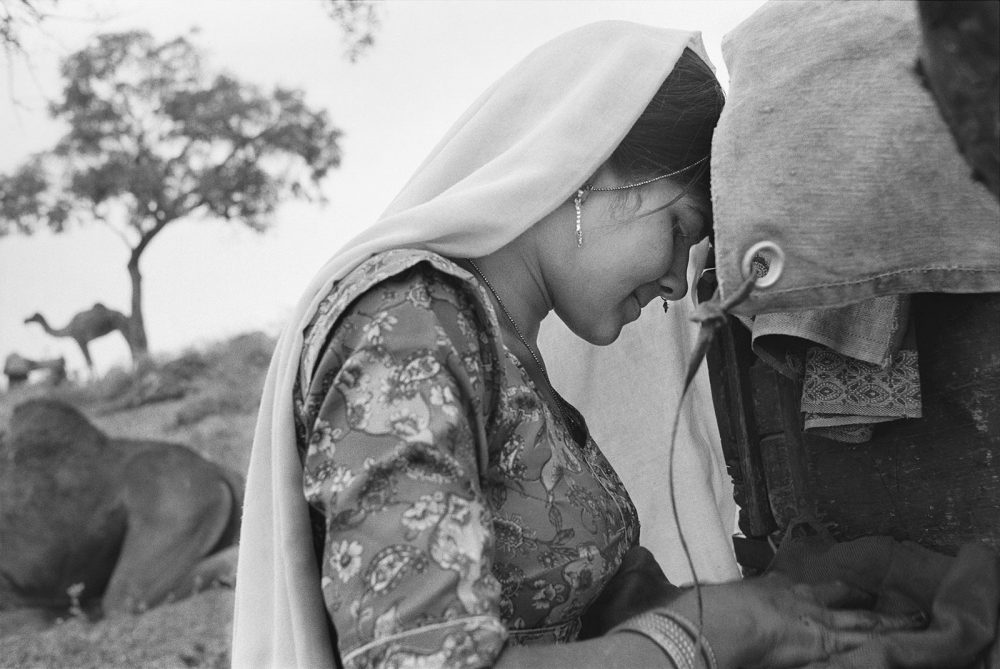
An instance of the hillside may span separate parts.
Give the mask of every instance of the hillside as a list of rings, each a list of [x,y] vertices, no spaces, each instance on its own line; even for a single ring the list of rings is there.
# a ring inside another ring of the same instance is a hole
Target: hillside
[[[275,342],[264,334],[253,333],[169,359],[156,361],[140,371],[114,370],[87,383],[50,387],[42,382],[0,393],[0,430],[5,429],[13,407],[28,398],[42,396],[59,398],[80,408],[99,428],[112,435],[164,440],[186,444],[208,458],[246,473],[260,392]],[[93,622],[76,617],[50,628],[0,637],[0,667],[70,667],[84,669],[114,667],[146,667],[160,669],[179,667],[228,667],[233,591],[217,588],[136,616]]]

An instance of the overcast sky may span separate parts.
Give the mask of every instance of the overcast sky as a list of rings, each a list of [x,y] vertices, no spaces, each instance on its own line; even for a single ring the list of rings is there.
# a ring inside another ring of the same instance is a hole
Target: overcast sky
[[[374,48],[353,65],[344,58],[340,31],[317,0],[76,0],[56,5],[62,15],[44,23],[44,35],[27,34],[28,61],[2,62],[0,73],[0,172],[10,172],[32,152],[50,147],[63,129],[46,115],[45,104],[59,94],[58,61],[101,32],[144,27],[162,40],[199,28],[193,39],[207,51],[208,64],[266,88],[278,84],[305,89],[309,105],[325,108],[342,132],[343,164],[324,182],[329,205],[290,203],[279,209],[272,231],[260,236],[234,224],[188,220],[169,225],[144,254],[145,314],[152,353],[168,354],[259,328],[275,335],[311,276],[337,247],[375,219],[448,127],[487,85],[537,45],[576,26],[602,19],[624,19],[666,27],[700,30],[723,84],[726,80],[720,49],[721,37],[763,3],[754,0],[624,1],[475,0],[386,2],[381,9],[382,23]],[[95,227],[64,234],[0,238],[0,359],[13,351],[32,358],[65,356],[72,369],[83,369],[83,359],[72,340],[52,338],[22,319],[40,310],[56,328],[97,301],[127,313],[130,306],[126,248],[110,231]],[[92,343],[91,351],[99,371],[128,361],[127,347],[116,334]]]

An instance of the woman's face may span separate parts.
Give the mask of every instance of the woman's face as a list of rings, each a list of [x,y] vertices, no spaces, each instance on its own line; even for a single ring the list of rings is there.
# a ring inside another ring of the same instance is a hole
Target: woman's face
[[[681,299],[687,292],[687,264],[691,247],[707,235],[706,213],[708,204],[684,193],[682,185],[665,180],[641,187],[635,191],[591,192],[583,204],[582,226],[583,247],[576,246],[572,228],[576,217],[563,232],[563,243],[551,286],[554,310],[577,335],[594,344],[606,345],[616,340],[623,326],[638,319],[641,309],[662,295],[671,301]]]

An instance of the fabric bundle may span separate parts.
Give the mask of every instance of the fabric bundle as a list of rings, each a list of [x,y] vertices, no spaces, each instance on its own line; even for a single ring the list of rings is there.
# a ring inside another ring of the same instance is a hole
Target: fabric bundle
[[[803,537],[794,535],[802,528],[800,524],[790,529],[769,570],[799,582],[813,584],[841,581],[874,595],[873,610],[885,613],[925,615],[930,621],[926,629],[892,632],[873,637],[871,641],[849,651],[835,654],[823,666],[833,668],[864,667],[868,669],[888,669],[913,667],[941,669],[996,669],[1000,664],[1000,650],[996,643],[1000,621],[1000,558],[989,548],[975,543],[962,546],[954,557],[934,552],[911,542],[901,542],[885,536],[861,538],[838,544],[821,531]]]

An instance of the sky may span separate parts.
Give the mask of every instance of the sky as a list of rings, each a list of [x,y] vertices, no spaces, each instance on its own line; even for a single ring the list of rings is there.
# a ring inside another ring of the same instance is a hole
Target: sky
[[[237,224],[203,220],[179,221],[168,226],[143,254],[144,310],[151,353],[164,357],[257,329],[276,336],[312,275],[345,242],[374,221],[449,126],[487,86],[531,50],[560,33],[596,20],[621,19],[671,28],[699,30],[724,87],[727,79],[720,47],[722,37],[763,3],[755,0],[559,0],[414,0],[380,3],[381,24],[373,47],[352,64],[346,59],[340,30],[319,0],[76,0],[59,4],[40,30],[25,34],[27,58],[10,60],[0,55],[0,173],[12,172],[30,153],[50,148],[66,129],[47,115],[46,105],[60,93],[59,62],[100,33],[142,27],[162,41],[198,29],[191,39],[205,50],[207,65],[267,89],[277,85],[303,89],[310,106],[326,109],[341,132],[342,165],[323,182],[326,205],[289,201],[278,209],[270,232],[259,234]],[[66,233],[0,237],[0,359],[12,352],[34,359],[64,356],[71,371],[84,374],[84,359],[72,339],[51,337],[22,320],[38,310],[55,328],[98,301],[127,314],[130,302],[126,247],[108,229],[93,225]],[[93,341],[90,347],[98,373],[129,364],[128,349],[119,334]]]

